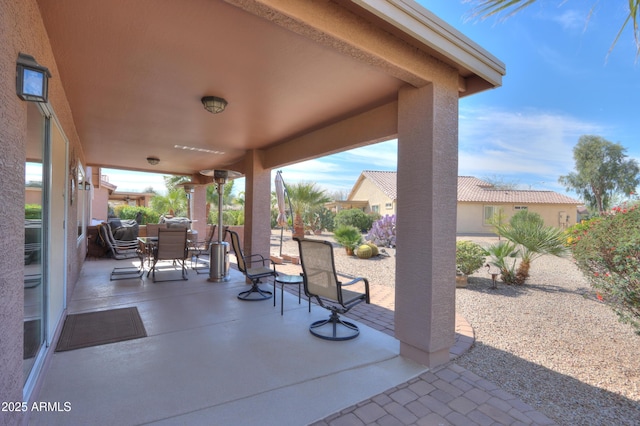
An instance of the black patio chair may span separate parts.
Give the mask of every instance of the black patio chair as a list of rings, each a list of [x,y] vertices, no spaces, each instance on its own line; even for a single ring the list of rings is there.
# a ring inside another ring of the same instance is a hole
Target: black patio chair
[[[277,272],[275,268],[275,264],[270,258],[266,258],[260,254],[256,254],[249,256],[245,256],[240,246],[240,241],[239,236],[235,231],[226,230],[230,237],[232,248],[236,255],[238,268],[252,283],[251,288],[238,294],[238,299],[246,301],[254,301],[265,300],[271,298],[273,294],[271,291],[264,290],[259,287],[260,280],[271,277],[277,277]]]

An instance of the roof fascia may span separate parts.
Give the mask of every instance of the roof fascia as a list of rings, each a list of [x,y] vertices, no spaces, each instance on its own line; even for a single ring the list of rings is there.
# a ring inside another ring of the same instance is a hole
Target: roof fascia
[[[412,0],[353,0],[351,1],[410,37],[422,45],[434,50],[454,64],[470,71],[473,75],[465,78],[474,82],[474,76],[480,77],[493,88],[502,85],[502,78],[506,73],[506,68],[504,63],[457,30],[428,10]],[[472,85],[474,90],[479,85],[475,81]]]

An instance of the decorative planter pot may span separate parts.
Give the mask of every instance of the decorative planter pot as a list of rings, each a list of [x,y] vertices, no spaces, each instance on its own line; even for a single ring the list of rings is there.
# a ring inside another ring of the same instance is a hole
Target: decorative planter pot
[[[466,275],[456,275],[456,288],[466,288],[467,286],[468,280],[468,276]]]

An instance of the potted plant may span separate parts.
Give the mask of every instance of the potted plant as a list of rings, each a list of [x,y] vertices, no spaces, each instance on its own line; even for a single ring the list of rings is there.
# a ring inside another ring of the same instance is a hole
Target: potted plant
[[[473,274],[485,264],[485,257],[487,256],[487,252],[479,245],[470,241],[456,241],[456,287],[466,287],[469,275]]]
[[[346,251],[348,255],[353,255],[355,248],[359,246],[362,242],[362,235],[359,229],[353,226],[347,225],[343,225],[335,229],[334,234],[334,238],[338,244],[344,246]]]

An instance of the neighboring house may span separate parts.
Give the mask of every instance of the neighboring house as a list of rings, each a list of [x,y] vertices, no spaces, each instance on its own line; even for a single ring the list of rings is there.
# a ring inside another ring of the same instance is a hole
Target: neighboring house
[[[564,228],[574,225],[576,221],[578,208],[582,203],[570,197],[552,191],[530,190],[509,190],[497,189],[491,184],[471,176],[459,176],[457,198],[457,233],[464,234],[487,233],[494,232],[488,220],[495,214],[502,212],[506,221],[521,209],[537,213],[543,218],[546,225]],[[347,208],[360,208],[367,213],[376,212],[382,215],[389,214],[396,214],[396,171],[363,171],[356,182],[346,201],[332,202],[336,211]]]
[[[337,213],[338,211],[347,209],[358,208],[367,213],[375,212],[383,216],[396,214],[397,204],[396,202],[397,196],[396,184],[397,172],[393,171],[375,171],[365,170],[361,174],[354,185],[346,200],[338,201],[334,201],[326,204],[327,208]]]
[[[495,214],[502,212],[506,221],[519,211],[526,210],[537,213],[543,218],[545,225],[558,227],[563,229],[576,224],[578,206],[582,205],[580,201],[553,191],[496,189],[492,184],[470,176],[462,176],[458,178],[457,213],[457,233],[487,233],[494,231],[488,220]]]
[[[92,181],[99,184],[92,186],[93,193],[91,199],[91,218],[93,222],[107,221],[109,209],[121,204],[125,204],[136,207],[150,207],[150,199],[156,194],[150,193],[124,192],[116,192],[117,186],[110,183],[107,175],[103,175],[100,168],[94,168],[93,171]]]

